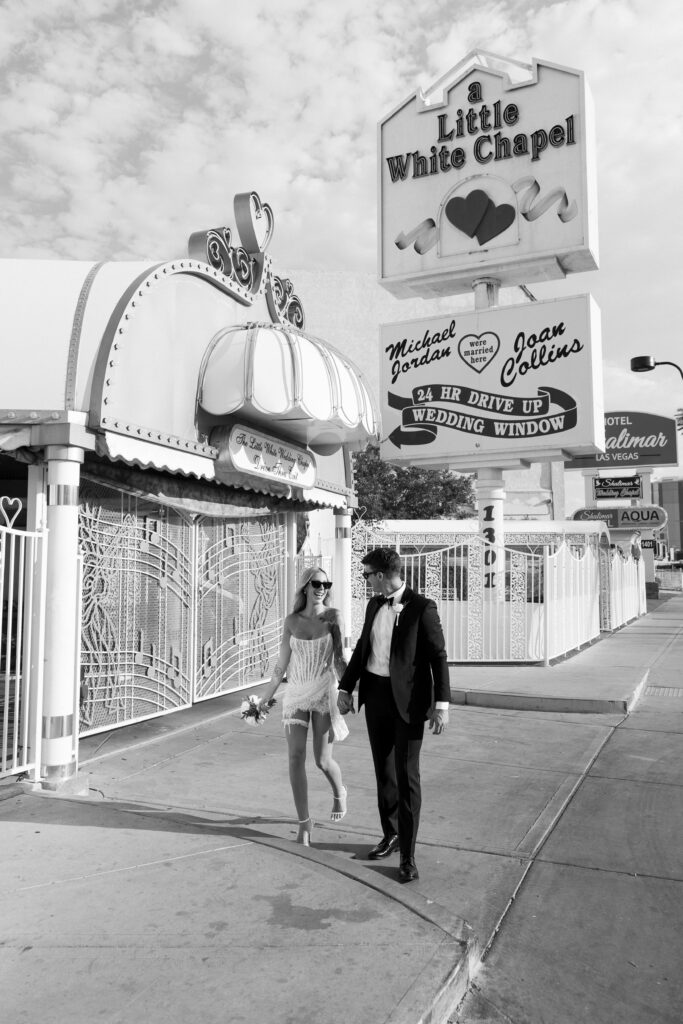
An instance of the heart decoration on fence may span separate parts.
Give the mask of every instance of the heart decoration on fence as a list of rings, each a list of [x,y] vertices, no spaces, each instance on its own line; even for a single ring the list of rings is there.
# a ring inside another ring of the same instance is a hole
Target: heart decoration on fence
[[[0,513],[4,519],[7,528],[11,528],[21,511],[22,507],[22,501],[17,497],[11,498],[3,495],[0,499]],[[11,514],[13,508],[15,511]]]

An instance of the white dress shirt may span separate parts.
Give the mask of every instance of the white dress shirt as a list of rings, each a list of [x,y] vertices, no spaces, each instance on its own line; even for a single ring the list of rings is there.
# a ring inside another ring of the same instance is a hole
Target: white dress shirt
[[[371,651],[366,664],[366,669],[373,674],[390,679],[390,650],[393,631],[401,611],[403,595],[406,587],[404,582],[399,588],[387,597],[387,601],[377,610],[371,629]],[[436,710],[448,710],[449,706],[448,702],[437,701],[434,706]],[[392,598],[392,605],[388,603],[388,598]]]

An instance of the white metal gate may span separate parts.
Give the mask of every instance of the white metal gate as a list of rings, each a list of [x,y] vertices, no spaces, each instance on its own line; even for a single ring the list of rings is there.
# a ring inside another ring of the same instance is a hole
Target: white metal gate
[[[286,543],[284,525],[275,515],[231,522],[205,518],[197,526],[196,669],[193,700],[199,701],[241,688],[250,682],[257,682],[267,676],[271,659],[277,654],[282,634]]]
[[[644,561],[642,557],[635,558],[631,555],[625,555],[619,548],[615,547],[606,552],[609,559],[609,623],[607,628],[616,629],[647,611]]]
[[[80,729],[82,736],[164,714],[261,680],[279,647],[283,618],[286,541],[282,516],[249,514],[238,519],[189,516],[171,507],[86,480],[81,487],[80,542],[83,560]]]
[[[2,497],[0,501],[0,777],[39,770],[40,760],[42,679],[43,666],[42,645],[44,633],[45,600],[46,532],[14,528],[22,509],[22,502],[17,498]]]

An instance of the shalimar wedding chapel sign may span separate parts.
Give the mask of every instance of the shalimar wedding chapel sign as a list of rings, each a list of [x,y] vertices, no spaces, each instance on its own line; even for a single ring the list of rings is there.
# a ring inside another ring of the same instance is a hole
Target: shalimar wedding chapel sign
[[[530,65],[475,51],[425,92],[417,91],[380,122],[379,130],[379,279],[384,286],[398,296],[451,294],[469,291],[478,277],[494,277],[502,286],[564,277],[567,273],[597,269],[597,234],[591,106],[582,72],[536,60]]]
[[[599,313],[591,297],[582,296],[390,324],[381,327],[381,391],[383,432],[382,457],[392,462],[448,466],[464,470],[570,457],[594,452],[604,445]]]

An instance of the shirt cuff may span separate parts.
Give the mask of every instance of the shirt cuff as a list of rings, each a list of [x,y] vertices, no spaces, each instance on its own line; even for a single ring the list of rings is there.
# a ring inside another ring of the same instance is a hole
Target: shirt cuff
[[[436,711],[445,710],[449,710],[449,702],[444,702],[436,701],[434,706]]]

